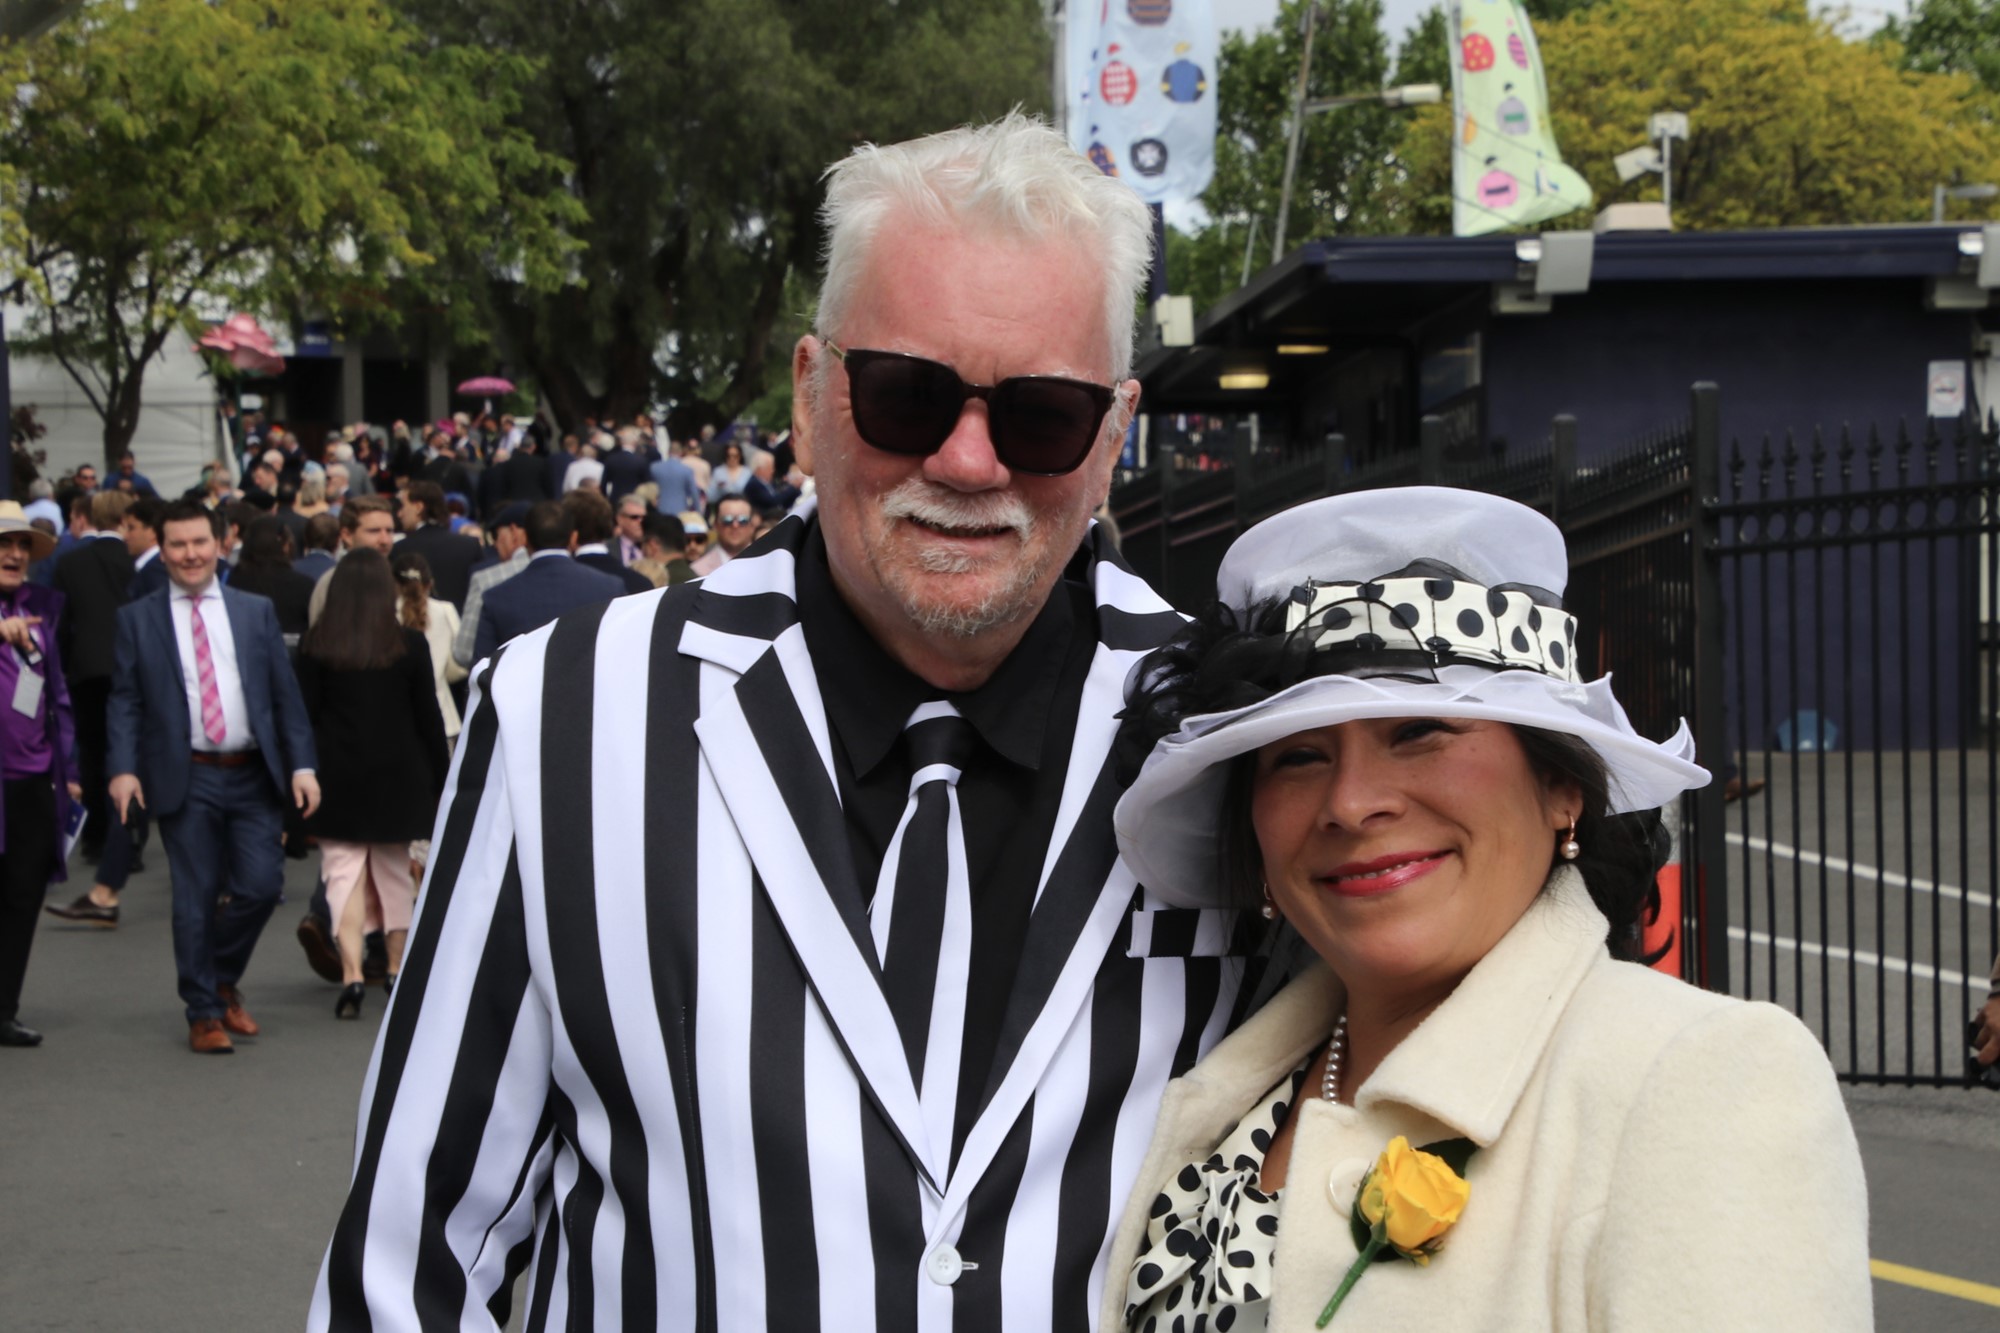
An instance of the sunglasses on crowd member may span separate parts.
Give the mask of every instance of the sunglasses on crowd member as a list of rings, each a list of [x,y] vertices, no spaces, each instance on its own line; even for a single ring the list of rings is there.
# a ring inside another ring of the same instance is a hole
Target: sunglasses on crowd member
[[[748,515],[729,515],[727,516],[719,516],[716,521],[719,525],[731,527],[749,525],[755,521],[754,516]]]
[[[952,434],[968,400],[976,397],[987,404],[989,436],[999,461],[1011,470],[1041,476],[1059,476],[1075,470],[1088,456],[1115,397],[1112,388],[1059,376],[1011,376],[989,386],[968,384],[948,365],[918,356],[879,350],[845,350],[827,340],[824,345],[846,365],[852,415],[859,437],[878,450],[921,457],[937,452]]]

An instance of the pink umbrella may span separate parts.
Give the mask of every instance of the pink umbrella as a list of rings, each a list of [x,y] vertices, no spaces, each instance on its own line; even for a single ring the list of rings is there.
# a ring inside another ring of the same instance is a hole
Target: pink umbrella
[[[470,379],[458,385],[456,392],[461,395],[470,396],[492,396],[512,393],[515,389],[513,382],[499,376],[483,376]]]
[[[223,353],[234,368],[267,375],[283,373],[284,359],[277,355],[275,341],[251,315],[238,312],[204,332],[197,345]]]

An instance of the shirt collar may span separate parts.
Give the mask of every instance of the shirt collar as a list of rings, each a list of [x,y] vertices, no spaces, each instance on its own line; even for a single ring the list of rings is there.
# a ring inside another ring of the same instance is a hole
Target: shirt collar
[[[204,587],[191,592],[183,588],[177,583],[172,585],[175,596],[187,600],[214,600],[220,598],[220,581],[213,573]]]
[[[887,757],[917,705],[941,697],[949,699],[995,752],[1016,765],[1033,770],[1040,767],[1046,724],[1076,621],[1069,584],[1060,582],[1016,648],[982,687],[948,695],[908,671],[874,640],[841,597],[833,581],[820,526],[813,523],[799,562],[796,587],[801,628],[819,674],[830,723],[839,734],[857,778],[866,775]]]

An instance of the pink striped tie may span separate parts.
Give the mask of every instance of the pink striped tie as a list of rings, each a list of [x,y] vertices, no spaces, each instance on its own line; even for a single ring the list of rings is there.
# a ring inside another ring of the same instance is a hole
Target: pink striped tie
[[[200,597],[190,597],[191,632],[194,646],[203,731],[209,742],[218,746],[224,743],[227,734],[212,655],[200,608]]]

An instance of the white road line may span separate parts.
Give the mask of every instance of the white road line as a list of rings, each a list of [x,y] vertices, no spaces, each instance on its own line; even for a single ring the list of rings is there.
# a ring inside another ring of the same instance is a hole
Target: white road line
[[[1898,974],[1909,974],[1923,980],[1939,979],[1949,986],[1969,988],[1975,984],[1964,973],[1894,957],[1887,957],[1871,952],[1784,937],[1774,937],[1764,931],[1746,931],[1743,927],[1730,926],[1727,932],[1732,941],[1742,942],[1746,939],[1753,945],[1761,948],[1773,946],[1789,951],[1798,951],[1814,957],[1822,956],[1841,961],[1851,959],[1859,964]],[[1987,978],[1978,978],[1977,985],[1982,988],[1987,985]]]
[[[1807,865],[1823,865],[1836,873],[1851,874],[1858,879],[1875,881],[1885,886],[1932,894],[1951,901],[1965,901],[1974,906],[1991,909],[1996,905],[1992,895],[1910,876],[1810,850],[1804,850],[1757,836],[1731,831],[1724,835],[1730,844],[1759,852],[1796,860]]]

